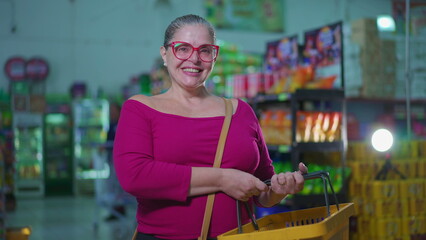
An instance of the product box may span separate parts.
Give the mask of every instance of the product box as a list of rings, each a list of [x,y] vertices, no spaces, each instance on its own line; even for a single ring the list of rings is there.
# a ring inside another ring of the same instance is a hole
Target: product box
[[[247,97],[250,98],[256,97],[258,95],[262,93],[263,93],[263,85],[264,87],[263,78],[263,73],[250,73],[252,74],[248,74],[247,79],[248,83],[247,90]]]
[[[234,97],[237,98],[243,98],[247,97],[248,79],[246,74],[236,74],[238,75],[234,75]]]
[[[378,34],[378,30],[377,26],[376,19],[372,18],[363,18],[361,19],[355,20],[351,22],[351,27],[352,33],[363,32],[368,32],[372,34]]]
[[[45,96],[39,95],[31,95],[30,98],[30,111],[33,112],[40,113],[44,113],[46,107],[46,103]]]

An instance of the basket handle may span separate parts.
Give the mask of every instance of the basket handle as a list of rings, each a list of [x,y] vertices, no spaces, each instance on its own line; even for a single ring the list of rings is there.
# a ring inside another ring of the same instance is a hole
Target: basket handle
[[[330,216],[330,205],[328,196],[327,181],[328,183],[328,184],[334,197],[337,210],[341,210],[339,208],[339,203],[337,197],[337,196],[331,183],[330,177],[328,172],[324,171],[315,171],[317,172],[308,173],[303,175],[304,179],[307,180],[316,179],[321,178],[323,181],[323,186],[325,201],[327,209],[328,216]]]
[[[311,173],[303,174],[304,179],[307,180],[316,179],[321,178],[323,181],[323,187],[328,216],[330,216],[331,212],[330,211],[330,205],[328,195],[327,182],[330,187],[331,191],[334,196],[337,209],[338,210],[340,210],[338,200],[330,179],[329,173],[325,171],[317,171]],[[253,214],[249,205],[248,202],[244,202],[244,204],[245,208],[249,215],[252,221],[251,221],[253,226],[255,230],[259,230],[259,228],[256,219]],[[241,201],[237,200],[237,211],[238,229],[238,233],[243,233],[242,228],[240,202]],[[269,186],[271,185],[271,179],[268,179],[263,182]]]

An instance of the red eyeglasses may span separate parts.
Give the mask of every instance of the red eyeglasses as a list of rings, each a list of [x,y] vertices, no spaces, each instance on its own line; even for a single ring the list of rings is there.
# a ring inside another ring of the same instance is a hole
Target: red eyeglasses
[[[203,62],[211,62],[215,61],[218,55],[219,50],[219,46],[211,44],[204,44],[200,46],[197,48],[186,42],[178,41],[176,41],[171,43],[167,46],[170,46],[176,58],[180,60],[185,60],[189,59],[192,55],[194,51],[197,51],[200,58]]]

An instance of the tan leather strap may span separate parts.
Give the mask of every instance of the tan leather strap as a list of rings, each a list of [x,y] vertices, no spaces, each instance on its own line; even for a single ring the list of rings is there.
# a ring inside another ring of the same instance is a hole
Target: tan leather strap
[[[233,111],[233,107],[231,101],[224,98],[226,108],[225,109],[225,120],[224,120],[219,140],[217,148],[214,162],[213,167],[218,168],[220,167],[224,150],[224,148],[229,128],[232,117]],[[208,195],[202,227],[201,234],[198,240],[206,240],[208,236],[208,232],[210,224],[215,194],[213,193]]]
[[[136,240],[136,238],[138,233],[138,229],[137,226],[133,234],[132,239],[132,240]]]

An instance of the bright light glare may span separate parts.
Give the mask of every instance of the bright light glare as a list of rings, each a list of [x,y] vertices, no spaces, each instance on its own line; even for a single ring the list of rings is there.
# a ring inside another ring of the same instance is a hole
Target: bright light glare
[[[395,31],[395,23],[394,19],[390,16],[387,15],[377,16],[377,26],[380,32],[381,31]]]
[[[392,134],[389,130],[385,129],[378,129],[373,133],[371,141],[372,141],[372,145],[374,148],[376,150],[380,152],[384,152],[388,150],[392,147],[393,143],[393,138]]]

